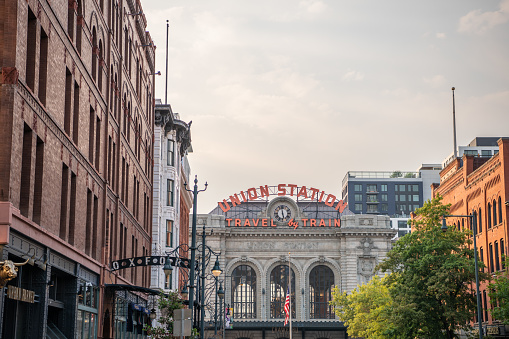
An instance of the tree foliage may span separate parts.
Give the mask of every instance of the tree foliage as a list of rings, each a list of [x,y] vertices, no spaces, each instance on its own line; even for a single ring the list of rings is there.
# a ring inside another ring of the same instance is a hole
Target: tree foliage
[[[345,323],[348,327],[348,335],[354,337],[363,337],[367,339],[381,339],[390,338],[389,334],[392,330],[389,318],[390,310],[392,306],[392,302],[386,282],[386,278],[375,277],[366,284],[359,286],[349,294],[342,292],[336,287],[333,290],[331,303],[335,308],[335,312],[339,319]]]
[[[494,318],[503,322],[504,324],[509,325],[509,272],[505,270],[496,274],[496,275],[493,281],[489,286],[489,295],[491,300],[498,300],[491,312]],[[506,256],[504,259],[505,267],[509,264],[509,261]]]
[[[460,231],[450,226],[446,233],[441,230],[441,218],[449,212],[449,205],[441,205],[441,197],[437,197],[425,203],[423,207],[416,210],[417,217],[412,220],[414,231],[399,239],[388,254],[387,259],[378,266],[381,271],[393,273],[386,279],[392,301],[391,320],[394,327],[393,336],[405,338],[455,338],[459,329],[467,328],[469,320],[473,318],[476,307],[475,291],[471,288],[471,283],[475,281],[474,251],[471,247],[470,231]],[[487,274],[480,272],[480,281],[487,279]]]

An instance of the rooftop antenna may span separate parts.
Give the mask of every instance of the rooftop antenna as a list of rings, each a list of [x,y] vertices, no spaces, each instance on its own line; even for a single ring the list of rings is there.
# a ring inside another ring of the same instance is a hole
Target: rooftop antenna
[[[167,95],[168,77],[168,44],[169,26],[169,20],[166,20],[167,25],[166,36],[166,71],[165,78],[166,76],[165,85],[165,105],[167,105]]]
[[[452,87],[452,91],[453,107],[453,133],[454,149],[454,153],[453,151],[454,158],[457,158],[457,151],[456,134],[456,130],[455,111],[455,99],[454,95],[455,87]]]

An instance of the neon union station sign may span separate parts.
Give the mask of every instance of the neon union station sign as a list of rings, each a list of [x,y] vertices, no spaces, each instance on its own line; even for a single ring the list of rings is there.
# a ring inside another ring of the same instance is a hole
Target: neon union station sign
[[[342,200],[338,200],[335,195],[326,193],[325,191],[312,187],[300,186],[293,184],[280,184],[276,186],[270,186],[266,185],[257,187],[252,187],[229,196],[230,197],[218,203],[218,207],[224,212],[226,227],[289,227],[295,229],[299,227],[341,227],[340,215],[347,206]],[[261,217],[245,217],[238,206],[249,203],[250,202],[257,202],[261,203],[266,202],[267,206],[265,210],[265,215]],[[324,204],[321,210],[327,212],[321,214],[321,217],[317,218],[306,217],[307,213],[300,208],[299,202],[318,204]],[[277,196],[270,201],[269,196]]]

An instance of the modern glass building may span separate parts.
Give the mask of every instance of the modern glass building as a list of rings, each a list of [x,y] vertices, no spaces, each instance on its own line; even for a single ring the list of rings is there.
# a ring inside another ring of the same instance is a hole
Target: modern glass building
[[[410,213],[421,207],[425,201],[431,198],[431,184],[440,182],[440,178],[439,174],[442,168],[440,164],[423,164],[417,171],[413,172],[391,171],[393,172],[373,171],[348,171],[342,182],[342,198],[344,202],[348,204],[349,210],[355,214],[367,214],[386,215],[390,216],[392,220],[393,228],[400,230],[398,237],[410,232],[410,228],[406,221],[410,218]]]

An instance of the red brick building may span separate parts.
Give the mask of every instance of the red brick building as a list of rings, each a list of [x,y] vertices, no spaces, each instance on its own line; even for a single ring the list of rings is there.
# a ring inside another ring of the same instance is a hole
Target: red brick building
[[[22,262],[32,256],[36,264],[20,266],[16,278],[7,281],[7,288],[0,291],[0,337],[44,338],[49,334],[61,332],[68,338],[110,338],[121,331],[139,333],[147,318],[144,295],[125,289],[118,289],[119,285],[149,286],[149,271],[146,266],[112,272],[109,267],[112,260],[149,255],[151,244],[153,129],[154,61],[154,45],[146,29],[146,21],[139,0],[1,0],[0,5],[0,146],[0,261]],[[34,295],[34,301],[20,295]]]
[[[433,196],[440,194],[444,198],[442,203],[451,204],[450,214],[455,215],[461,215],[474,214],[477,222],[477,237],[476,241],[480,260],[484,263],[488,272],[493,273],[505,269],[502,263],[502,256],[508,253],[507,241],[509,237],[507,221],[509,200],[509,138],[499,138],[498,143],[500,152],[489,158],[476,157],[469,155],[465,155],[461,158],[457,158],[450,163],[442,170],[440,184],[433,188]],[[487,283],[482,283],[480,289],[482,304],[482,320],[487,333],[495,337],[501,337],[505,332],[505,328],[491,316],[488,310],[492,307],[488,294]],[[462,229],[471,227],[468,218],[451,218],[447,218],[448,225],[453,225]]]

